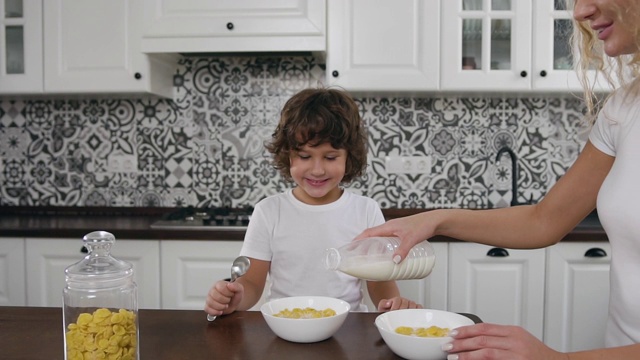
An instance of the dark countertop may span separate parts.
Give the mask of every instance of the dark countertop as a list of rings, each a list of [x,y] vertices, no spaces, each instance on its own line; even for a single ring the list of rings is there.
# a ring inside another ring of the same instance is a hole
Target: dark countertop
[[[179,230],[151,229],[150,225],[165,214],[174,210],[173,208],[123,208],[105,207],[101,208],[85,207],[35,207],[1,206],[0,211],[0,236],[7,237],[72,238],[81,238],[88,233],[97,230],[103,230],[111,232],[120,240],[130,239],[153,240],[243,240],[244,230]],[[604,241],[608,240],[595,212],[588,216],[572,231],[562,241]],[[423,209],[382,209],[387,220],[414,214],[429,210]],[[457,239],[441,236],[437,236],[429,240],[433,242],[458,241]]]
[[[139,342],[141,359],[168,360],[183,359],[276,359],[303,358],[308,360],[321,359],[399,359],[384,342],[374,323],[375,319],[379,314],[374,312],[349,313],[344,323],[335,335],[326,340],[314,343],[294,343],[279,338],[269,328],[261,313],[257,311],[240,311],[221,317],[214,322],[207,322],[203,310],[160,310],[140,309],[138,313],[139,319]],[[64,359],[62,309],[49,307],[0,307],[0,350],[2,359]],[[480,318],[472,314],[462,314],[477,323],[481,322]]]

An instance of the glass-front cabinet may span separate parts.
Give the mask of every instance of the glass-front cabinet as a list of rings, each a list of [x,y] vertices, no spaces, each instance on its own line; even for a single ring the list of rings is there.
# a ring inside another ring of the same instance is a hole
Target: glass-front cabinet
[[[442,79],[441,84],[443,90],[478,90],[501,91],[519,90],[564,91],[578,91],[582,88],[573,69],[574,60],[572,56],[570,39],[572,32],[572,0],[449,0],[442,2],[443,17],[442,22],[443,33],[442,48]],[[599,82],[599,89],[606,89],[606,82]]]
[[[42,4],[41,0],[0,0],[0,93],[41,93],[43,88],[42,75]]]

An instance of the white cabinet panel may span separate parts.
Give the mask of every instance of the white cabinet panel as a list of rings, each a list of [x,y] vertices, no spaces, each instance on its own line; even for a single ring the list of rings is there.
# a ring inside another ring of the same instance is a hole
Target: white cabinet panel
[[[441,242],[431,243],[435,252],[435,265],[430,275],[423,279],[413,280],[404,280],[398,281],[398,285],[403,296],[411,299],[423,305],[424,308],[428,308],[442,310],[446,310],[447,306],[447,298],[448,258],[448,244]]]
[[[42,24],[42,0],[22,0],[22,9],[8,9],[9,2],[0,1],[0,94],[6,94],[19,93],[24,94],[39,93],[43,92],[43,64],[42,45],[43,41]]]
[[[539,91],[580,92],[582,88],[573,65],[576,61],[571,53],[572,13],[564,1],[550,0],[508,0],[492,1],[448,0],[442,2],[442,35],[441,58],[442,62],[441,83],[442,90],[503,91]],[[603,77],[597,78],[595,72],[589,72],[590,82],[596,82],[596,91],[609,91],[609,87]]]
[[[15,306],[22,306],[26,305],[26,285],[24,247],[24,239],[20,238],[0,238],[0,306],[4,305]]]
[[[44,88],[47,93],[137,93],[149,92],[166,97],[172,97],[172,86],[173,72],[177,64],[177,58],[173,56],[157,56],[152,58],[141,52],[141,32],[142,2],[133,0],[94,0],[89,2],[80,0],[46,0],[44,4]]]
[[[432,271],[427,277],[423,279],[401,280],[397,281],[401,296],[412,300],[426,308],[442,310],[446,310],[447,304],[447,289],[448,267],[448,244],[443,242],[431,243],[435,252],[435,265]],[[366,290],[366,284],[363,282],[363,290],[365,294],[365,301],[370,311],[377,311],[377,307],[371,301]]]
[[[440,19],[439,0],[329,0],[328,13],[327,83],[337,85],[351,91],[413,91],[436,90],[439,86],[439,55],[437,50],[440,44],[439,29]]]
[[[144,52],[242,52],[265,51],[324,51],[326,47],[326,6],[324,0],[290,0],[270,1],[250,0],[238,1],[228,0],[214,1],[192,0],[144,0],[144,25],[142,46]]]
[[[560,243],[548,248],[547,271],[547,298],[545,306],[545,344],[559,351],[578,351],[604,347],[605,326],[608,313],[609,290],[610,246],[609,242],[592,242],[588,243]]]
[[[26,243],[26,260],[29,265],[27,269],[27,306],[62,306],[62,292],[65,285],[65,268],[81,260],[85,255],[81,251],[83,241],[74,239],[43,239],[27,238]],[[116,258],[130,262],[133,266],[134,272],[134,278],[138,288],[138,308],[160,308],[160,286],[159,245],[158,241],[144,240],[116,240],[111,254]]]
[[[242,245],[242,241],[174,241],[166,240],[161,243],[162,282],[162,300],[163,308],[174,309],[190,309],[203,310],[206,296],[210,288],[216,281],[230,277],[230,271],[233,260],[239,255]]]
[[[484,245],[471,243],[451,243],[449,247],[449,311],[474,313],[485,322],[522,326],[538,338],[542,340],[543,326],[545,249],[527,250],[499,249]],[[506,251],[508,255],[501,252]]]
[[[493,9],[495,2],[485,1],[474,1],[480,7],[472,6],[471,1],[461,0],[443,0],[442,23],[442,32],[443,36],[441,52],[442,66],[442,90],[527,90],[531,89],[532,15],[532,0],[506,0],[509,11]],[[492,31],[497,21],[503,24],[505,33],[498,36],[498,31]],[[464,60],[473,59],[471,64]]]

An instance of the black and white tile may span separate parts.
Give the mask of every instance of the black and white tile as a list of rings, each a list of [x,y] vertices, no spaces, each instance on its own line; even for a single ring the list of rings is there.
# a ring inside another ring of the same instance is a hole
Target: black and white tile
[[[238,206],[255,204],[260,199],[290,187],[273,168],[264,147],[277,123],[280,110],[287,99],[301,89],[322,85],[325,75],[324,66],[311,57],[212,57],[182,57],[176,67],[173,99],[141,98],[119,99],[0,99],[0,205],[59,206]],[[512,168],[509,161],[495,162],[498,148],[509,145],[518,155],[518,201],[540,200],[575,159],[586,140],[587,128],[581,123],[582,105],[576,98],[559,96],[500,96],[472,97],[443,95],[426,97],[360,97],[356,99],[369,133],[370,158],[367,175],[347,186],[354,191],[373,198],[384,208],[489,208],[507,206],[511,197]],[[433,160],[430,174],[387,174],[385,167],[385,156],[429,156]],[[118,172],[109,167],[109,157],[114,154],[135,156],[138,171]]]

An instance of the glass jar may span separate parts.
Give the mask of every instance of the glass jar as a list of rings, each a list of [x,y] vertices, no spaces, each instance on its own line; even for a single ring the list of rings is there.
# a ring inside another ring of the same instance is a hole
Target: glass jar
[[[113,358],[133,360],[139,360],[139,339],[137,305],[137,287],[133,277],[133,268],[130,263],[116,259],[110,255],[110,250],[115,241],[114,235],[104,231],[95,231],[84,236],[83,241],[88,253],[83,259],[65,269],[65,287],[63,291],[63,311],[65,360],[84,359],[106,359]]]
[[[399,238],[391,237],[373,237],[349,243],[339,248],[330,248],[325,251],[325,268],[332,270],[336,270],[361,279],[376,281],[419,279],[428,276],[431,272],[435,264],[435,255],[433,247],[428,241],[424,241],[414,246],[404,260],[397,265],[393,260],[393,255],[400,242]]]

